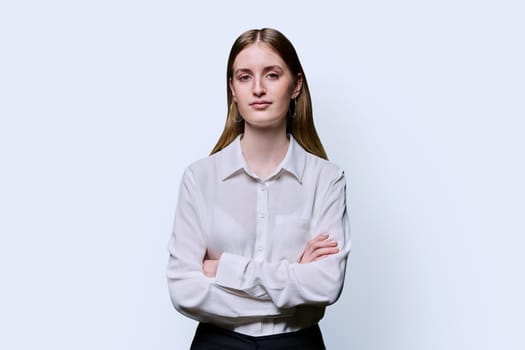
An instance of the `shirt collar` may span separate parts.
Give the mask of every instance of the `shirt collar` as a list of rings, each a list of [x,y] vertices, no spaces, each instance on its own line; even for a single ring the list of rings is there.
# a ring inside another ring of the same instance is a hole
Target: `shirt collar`
[[[247,165],[242,153],[240,142],[241,135],[239,135],[226,147],[220,152],[221,156],[220,162],[221,172],[221,179],[224,180],[238,173],[239,171],[244,170],[249,173]],[[306,158],[306,151],[297,142],[291,134],[289,136],[290,141],[287,152],[282,162],[276,169],[272,176],[276,175],[282,170],[284,170],[291,174],[301,183],[305,166]]]
[[[221,172],[221,179],[225,180],[231,176],[244,168],[246,164],[241,150],[240,141],[241,135],[238,135],[231,143],[218,153],[218,157],[220,155],[219,164]]]

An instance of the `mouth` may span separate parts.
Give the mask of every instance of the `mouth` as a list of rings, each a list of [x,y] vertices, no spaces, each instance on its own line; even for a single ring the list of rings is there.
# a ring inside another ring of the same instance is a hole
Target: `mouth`
[[[262,100],[260,101],[255,101],[249,104],[255,109],[264,109],[270,105],[272,103],[268,101],[264,101]]]

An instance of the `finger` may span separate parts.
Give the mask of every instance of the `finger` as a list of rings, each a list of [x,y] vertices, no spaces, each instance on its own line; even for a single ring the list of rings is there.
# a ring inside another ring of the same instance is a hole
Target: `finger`
[[[319,241],[311,244],[310,247],[313,249],[317,249],[327,247],[335,247],[338,245],[337,241],[333,240],[326,240],[324,241]]]
[[[324,255],[322,256],[316,257],[316,258],[312,260],[312,262],[316,262],[324,259],[328,257],[330,255]]]
[[[310,261],[314,262],[325,259],[326,258],[334,254],[325,254],[327,255],[322,255],[317,257]]]
[[[331,247],[329,248],[321,248],[316,250],[312,253],[312,257],[314,260],[319,257],[327,255],[331,255],[335,254],[339,252],[339,250],[340,249]]]
[[[327,247],[323,248],[320,248],[315,250],[314,253],[315,256],[329,254],[331,254],[339,252],[339,248],[337,247]]]
[[[325,241],[317,244],[309,245],[305,250],[304,254],[308,257],[317,256],[317,255],[316,251],[320,249],[333,248],[337,248],[337,242],[335,241]]]

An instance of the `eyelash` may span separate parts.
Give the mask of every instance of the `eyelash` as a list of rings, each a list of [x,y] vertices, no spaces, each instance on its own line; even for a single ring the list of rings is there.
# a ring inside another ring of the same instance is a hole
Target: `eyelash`
[[[272,72],[266,75],[269,79],[274,80],[278,79],[280,76],[278,73]],[[242,75],[238,77],[238,80],[242,82],[245,81],[246,81],[252,76],[248,75]]]

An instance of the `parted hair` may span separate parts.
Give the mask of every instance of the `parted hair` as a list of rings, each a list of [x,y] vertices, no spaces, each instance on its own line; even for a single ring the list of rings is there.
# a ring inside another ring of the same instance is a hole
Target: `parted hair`
[[[275,29],[269,28],[255,29],[246,31],[237,38],[230,51],[227,66],[227,77],[226,81],[228,110],[227,117],[224,129],[217,143],[211,152],[213,154],[221,150],[227,146],[240,134],[244,133],[244,120],[240,117],[238,109],[229,86],[230,79],[233,79],[233,64],[238,54],[246,47],[257,42],[261,42],[267,45],[279,55],[287,65],[291,72],[292,76],[297,77],[300,73],[302,76],[302,85],[300,93],[296,99],[296,103],[291,105],[293,118],[287,117],[287,129],[305,150],[322,158],[327,159],[326,153],[315,128],[313,117],[311,98],[305,74],[302,67],[295,49],[292,44],[282,33]],[[295,111],[292,110],[295,105]]]

